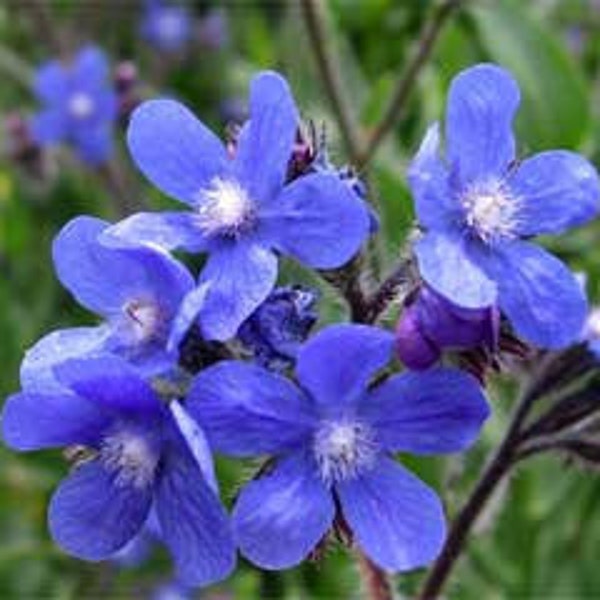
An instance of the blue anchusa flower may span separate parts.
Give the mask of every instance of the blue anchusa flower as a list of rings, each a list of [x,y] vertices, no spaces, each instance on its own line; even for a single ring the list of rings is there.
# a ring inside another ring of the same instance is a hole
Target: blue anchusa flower
[[[143,17],[141,22],[140,31],[142,38],[158,50],[168,52],[177,52],[183,50],[191,38],[192,28],[192,17],[184,6],[172,4],[166,4],[161,0],[145,0]]]
[[[82,49],[68,65],[57,60],[53,60],[41,66],[35,74],[34,91],[43,108],[31,121],[33,139],[42,146],[66,142],[72,144],[79,157],[85,162],[93,166],[101,165],[109,160],[113,149],[113,129],[117,117],[118,105],[116,94],[111,81],[109,63],[105,54],[98,48],[90,46]]]
[[[457,306],[427,286],[423,286],[417,293],[416,297],[405,307],[396,328],[396,350],[399,357],[408,368],[419,370],[428,368],[438,361],[445,349],[464,350],[480,347],[493,351],[497,348],[500,334],[500,316],[498,310],[494,307],[470,309]]]
[[[254,358],[261,366],[280,371],[292,366],[300,348],[318,319],[318,315],[315,306],[318,296],[318,291],[300,286],[277,287],[240,328],[237,338],[254,353]]]
[[[188,211],[136,214],[112,227],[108,237],[137,242],[152,242],[168,249],[181,248],[191,252],[207,252],[209,256],[200,276],[200,287],[206,284],[206,292],[195,294],[186,304],[186,313],[191,316],[196,305],[203,336],[207,339],[225,340],[233,337],[239,327],[266,298],[276,284],[279,254],[291,256],[311,268],[328,269],[340,267],[352,258],[369,234],[369,218],[363,202],[334,174],[320,173],[308,174],[286,185],[286,176],[298,126],[298,114],[286,81],[275,72],[262,72],[251,83],[249,121],[243,126],[232,159],[219,139],[179,103],[171,100],[155,100],[144,103],[133,114],[128,132],[129,149],[139,168],[160,189],[188,206]]]
[[[117,357],[106,356],[85,360],[73,360],[56,367],[56,376],[63,387],[55,391],[25,390],[9,398],[4,407],[2,420],[3,438],[12,449],[25,451],[66,446],[84,447],[88,453],[53,494],[48,511],[49,529],[56,543],[68,553],[85,560],[96,561],[110,558],[138,535],[153,509],[156,513],[162,539],[174,558],[179,580],[191,585],[204,585],[225,578],[235,567],[235,550],[227,516],[216,494],[210,455],[206,443],[198,443],[201,431],[196,427],[193,437],[180,427],[178,414],[185,410],[175,401],[166,406],[132,367]]]
[[[21,367],[21,382],[24,387],[54,385],[53,367],[67,359],[108,352],[119,355],[146,375],[156,375],[176,365],[178,343],[185,332],[186,324],[181,325],[177,317],[182,300],[194,287],[193,278],[184,266],[160,249],[147,246],[115,248],[103,246],[97,239],[109,224],[99,219],[85,216],[73,219],[58,234],[53,245],[53,255],[56,272],[61,282],[83,306],[102,317],[103,321],[99,326],[70,328],[55,331],[44,337],[27,352]]]
[[[189,413],[206,433],[210,446],[232,456],[274,455],[277,462],[241,491],[232,514],[233,534],[244,556],[264,569],[284,569],[300,563],[327,534],[335,520],[341,518],[349,526],[358,545],[378,566],[391,571],[403,571],[426,564],[436,557],[446,536],[442,503],[432,490],[390,457],[397,451],[425,454],[453,452],[467,448],[476,438],[490,410],[475,379],[459,370],[443,369],[395,375],[374,386],[369,385],[376,374],[388,364],[393,351],[394,335],[373,327],[345,324],[328,327],[309,340],[300,350],[295,371],[301,388],[279,375],[252,364],[232,361],[221,362],[200,373],[194,381],[185,405]]]
[[[431,287],[454,303],[467,308],[479,308],[496,304],[508,318],[517,334],[525,340],[542,347],[557,348],[566,346],[576,340],[581,330],[587,310],[585,296],[572,274],[563,263],[528,239],[539,234],[556,234],[589,221],[597,215],[600,205],[600,184],[595,168],[582,156],[565,150],[545,151],[523,161],[517,159],[511,124],[520,100],[519,88],[510,74],[498,66],[483,64],[463,71],[451,82],[446,119],[446,162],[439,156],[439,132],[437,124],[430,128],[409,170],[409,182],[415,198],[418,217],[426,232],[415,248],[421,275]]]

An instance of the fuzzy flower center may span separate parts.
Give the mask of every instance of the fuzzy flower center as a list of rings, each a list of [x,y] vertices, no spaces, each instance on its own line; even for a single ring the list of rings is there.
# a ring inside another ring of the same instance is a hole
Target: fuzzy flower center
[[[79,92],[73,95],[69,100],[68,109],[72,116],[77,119],[85,119],[91,116],[95,108],[93,99],[87,94]]]
[[[353,478],[373,466],[377,455],[377,445],[373,431],[368,425],[355,421],[345,421],[343,422],[328,422],[323,424],[317,432],[314,439],[313,450],[323,480],[328,484]]]
[[[100,453],[101,460],[107,469],[116,472],[116,481],[117,485],[141,488],[147,487],[153,480],[158,460],[158,453],[150,440],[138,433],[125,430],[120,430],[106,437],[103,443]]]
[[[600,340],[600,307],[592,311],[589,315],[587,320],[585,329],[587,338],[592,341]]]
[[[461,199],[464,211],[466,224],[484,241],[488,242],[503,238],[514,237],[517,222],[518,199],[511,195],[500,182],[494,182],[483,185],[477,184],[468,189]]]
[[[208,236],[217,235],[223,235],[229,237],[237,237],[253,222],[254,206],[246,191],[235,181],[218,178],[214,178],[209,188],[201,190],[199,194],[199,207],[197,211],[197,221],[204,234]]]
[[[154,302],[143,300],[134,300],[129,302],[124,306],[123,311],[125,318],[125,333],[134,345],[150,341],[158,336],[162,328],[162,321],[160,307]]]

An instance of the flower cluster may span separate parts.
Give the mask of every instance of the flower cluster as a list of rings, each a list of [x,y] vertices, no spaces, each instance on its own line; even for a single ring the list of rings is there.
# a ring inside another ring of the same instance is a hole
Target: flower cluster
[[[182,586],[202,586],[227,577],[235,567],[236,550],[263,569],[285,569],[298,564],[340,530],[379,568],[398,572],[425,565],[437,557],[445,538],[444,510],[436,493],[394,459],[394,453],[441,454],[463,451],[475,441],[490,411],[478,381],[468,373],[438,364],[446,350],[482,348],[495,352],[503,318],[523,341],[552,349],[580,341],[588,307],[581,287],[563,264],[529,240],[533,235],[559,232],[595,217],[600,204],[600,184],[595,170],[583,157],[567,151],[544,152],[522,162],[516,158],[511,123],[519,101],[518,87],[506,70],[481,64],[460,74],[452,83],[446,122],[446,161],[439,154],[439,127],[430,129],[408,172],[422,233],[413,246],[421,279],[406,301],[395,334],[374,325],[350,323],[329,325],[310,335],[317,322],[316,291],[299,285],[277,286],[279,260],[288,257],[311,269],[344,271],[379,224],[366,202],[367,191],[351,170],[334,168],[323,149],[299,147],[301,121],[287,82],[275,72],[260,72],[250,84],[249,117],[227,147],[179,101],[151,99],[134,110],[127,133],[128,150],[140,170],[157,188],[184,206],[182,211],[136,213],[115,224],[82,215],[68,223],[54,240],[53,255],[57,276],[78,303],[100,317],[99,325],[53,331],[27,351],[21,369],[22,390],[7,400],[1,421],[5,443],[18,450],[67,447],[77,460],[50,502],[48,517],[52,537],[68,553],[89,560],[117,559],[150,533],[170,550]],[[53,62],[39,76],[38,91],[51,106],[40,121],[42,131],[53,123],[85,153],[95,147],[110,103],[98,83],[105,68],[97,51],[84,50],[66,77],[63,67]],[[221,502],[211,452],[238,457],[265,457],[264,465],[237,496],[230,516]],[[200,272],[195,276],[172,251],[206,255]],[[410,370],[401,373],[392,362],[394,350]]]

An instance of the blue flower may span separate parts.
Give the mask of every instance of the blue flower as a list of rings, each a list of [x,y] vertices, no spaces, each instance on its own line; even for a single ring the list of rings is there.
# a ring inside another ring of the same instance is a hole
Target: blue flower
[[[425,285],[418,291],[418,295],[404,310],[396,328],[396,350],[403,363],[411,369],[426,369],[439,360],[444,349],[464,350],[482,346],[493,351],[497,347],[500,330],[500,317],[495,307],[472,309],[465,308],[455,305]]]
[[[468,308],[479,308],[496,304],[507,316],[517,334],[527,341],[543,347],[556,348],[565,346],[577,339],[586,315],[586,297],[564,264],[528,239],[539,234],[557,234],[592,219],[599,211],[600,185],[595,168],[580,155],[564,150],[542,152],[521,162],[516,158],[512,122],[521,98],[517,84],[505,70],[493,65],[478,65],[459,74],[451,84],[446,119],[446,163],[440,159],[438,125],[430,128],[409,170],[409,182],[415,197],[419,221],[427,231],[415,248],[421,275],[430,286],[456,304]]]
[[[155,510],[163,540],[173,557],[181,580],[191,585],[204,585],[225,578],[234,568],[235,552],[227,516],[216,494],[208,447],[199,437],[201,433],[197,426],[193,436],[180,427],[182,408],[175,400],[167,407],[137,373],[120,358],[107,356],[88,360],[72,360],[56,368],[56,375],[63,387],[56,391],[26,390],[9,398],[3,410],[2,423],[4,441],[12,448],[23,451],[74,445],[86,447],[89,455],[75,467],[53,495],[48,510],[49,529],[56,543],[68,553],[85,560],[96,561],[110,558],[138,534],[146,522],[151,510]]]
[[[86,47],[78,53],[71,64],[64,64],[57,60],[50,61],[39,68],[35,75],[34,88],[37,98],[45,106],[32,120],[32,134],[36,142],[43,146],[64,142],[71,143],[82,160],[91,165],[99,165],[106,162],[111,156],[113,145],[113,127],[118,111],[116,95],[110,80],[108,59],[100,49],[93,47]]]
[[[184,332],[176,318],[183,298],[194,286],[194,281],[185,267],[158,248],[140,247],[113,248],[104,246],[97,240],[108,224],[102,220],[90,217],[78,217],[69,222],[56,237],[52,248],[56,271],[60,280],[82,306],[101,316],[104,321],[99,326],[70,328],[55,331],[44,337],[27,352],[21,367],[21,382],[24,387],[34,386],[41,388],[52,384],[54,380],[53,367],[66,359],[107,352],[120,355],[145,374],[157,374],[170,368],[177,362],[177,343]]]
[[[160,0],[146,0],[144,13],[141,24],[141,36],[160,51],[173,52],[182,50],[190,39],[191,33],[191,18],[187,9],[182,6],[166,4]]]
[[[255,359],[262,366],[276,370],[283,370],[293,364],[301,345],[318,319],[318,315],[314,307],[317,300],[317,291],[299,286],[286,286],[275,289],[250,317],[240,327],[238,337],[243,344],[254,352]]]
[[[205,431],[212,447],[233,456],[276,455],[275,467],[247,485],[240,493],[232,516],[234,535],[243,554],[254,563],[266,569],[282,569],[299,564],[329,531],[336,516],[345,520],[362,550],[379,566],[392,571],[412,569],[430,562],[438,554],[445,535],[443,510],[437,494],[392,459],[390,454],[401,451],[423,454],[453,452],[464,449],[475,440],[489,410],[478,385],[472,377],[452,368],[396,375],[373,387],[368,386],[377,372],[387,365],[393,350],[393,334],[363,325],[339,325],[326,328],[304,345],[298,356],[296,373],[300,388],[281,376],[254,365],[232,361],[222,362],[200,373],[193,382],[185,407]]]
[[[183,212],[143,213],[132,216],[113,227],[108,237],[156,243],[168,249],[182,248],[192,252],[208,252],[209,256],[200,278],[200,285],[207,284],[207,294],[201,293],[186,304],[187,314],[200,311],[200,322],[204,338],[222,340],[233,337],[241,323],[264,301],[275,285],[278,270],[276,253],[291,256],[311,268],[328,269],[340,267],[352,258],[368,235],[369,218],[362,201],[334,174],[309,174],[286,185],[286,176],[298,125],[298,115],[288,86],[283,78],[273,72],[263,72],[252,81],[250,95],[250,119],[242,130],[232,159],[221,142],[181,104],[171,100],[147,101],[134,112],[128,132],[129,149],[138,166],[150,180],[164,192],[186,204],[190,210]]]

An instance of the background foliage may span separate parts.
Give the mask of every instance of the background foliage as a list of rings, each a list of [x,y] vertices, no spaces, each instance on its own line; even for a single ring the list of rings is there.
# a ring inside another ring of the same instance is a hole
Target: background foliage
[[[374,192],[380,204],[383,224],[375,268],[386,272],[411,228],[413,213],[405,181],[406,166],[429,122],[441,118],[448,82],[461,69],[479,61],[495,61],[513,70],[525,95],[518,123],[522,153],[559,146],[580,150],[600,164],[600,3],[593,0],[489,0],[475,0],[466,3],[451,17],[412,90],[405,115],[368,167]],[[148,97],[164,93],[180,97],[217,130],[225,131],[222,102],[243,99],[249,77],[261,68],[277,68],[289,78],[303,116],[326,124],[336,163],[343,164],[346,156],[305,29],[298,0],[236,0],[228,3],[188,2],[198,17],[218,5],[227,19],[227,34],[220,48],[195,48],[187,57],[165,63],[138,36],[139,6],[132,0],[44,0],[46,23],[32,10],[33,2],[0,2],[0,110],[4,116],[16,109],[27,115],[36,109],[28,83],[29,69],[52,55],[55,36],[69,35],[75,40],[92,40],[106,49],[114,60],[135,60]],[[600,481],[595,474],[554,458],[537,458],[519,469],[494,498],[478,524],[468,554],[454,574],[448,593],[453,598],[580,598],[600,595],[600,573],[596,564],[600,533]],[[68,219],[83,212],[115,218],[115,207],[103,179],[71,158],[62,156],[50,178],[33,180],[5,152],[0,163],[0,364],[2,397],[18,389],[18,366],[24,350],[49,329],[91,322],[58,283],[53,273],[50,251],[52,237]],[[147,597],[170,576],[167,558],[159,550],[148,563],[134,570],[119,570],[113,565],[89,565],[65,556],[50,543],[45,524],[45,508],[49,494],[67,467],[59,454],[16,455],[0,447],[0,594],[5,598]],[[337,55],[344,88],[356,117],[366,132],[376,123],[434,2],[386,0],[323,0],[328,38]],[[321,562],[281,574],[262,573],[243,563],[234,577],[202,596],[217,598],[351,598],[359,595],[357,573],[346,551],[334,548]],[[508,377],[496,376],[489,389],[494,412],[479,443],[464,458],[410,460],[412,468],[443,493],[450,517],[456,513],[489,451],[500,438],[515,390]],[[589,277],[589,291],[597,301],[600,290],[600,223],[596,223],[552,244],[552,249]],[[156,206],[169,203],[144,182],[121,146],[119,159],[127,175],[128,192]],[[231,502],[239,479],[247,475],[248,468],[222,460],[219,465],[226,501]],[[322,323],[344,314],[344,305],[327,289],[321,303]],[[398,590],[408,595],[417,588],[422,572],[396,578]],[[280,277],[284,281],[309,280],[309,275],[288,264]]]

